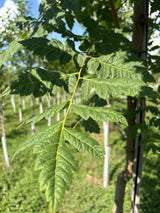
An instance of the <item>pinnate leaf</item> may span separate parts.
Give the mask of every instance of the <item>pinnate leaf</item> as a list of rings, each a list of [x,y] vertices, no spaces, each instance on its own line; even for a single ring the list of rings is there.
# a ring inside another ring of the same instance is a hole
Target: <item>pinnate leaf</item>
[[[22,125],[27,124],[31,122],[34,122],[35,123],[43,119],[43,118],[48,119],[56,114],[60,111],[68,106],[68,102],[70,101],[67,101],[63,102],[59,105],[50,109],[45,110],[44,112],[37,115],[33,116],[29,118],[20,124]]]
[[[98,78],[106,79],[109,78],[115,79],[122,78],[131,79],[141,81],[145,80],[146,81],[152,81],[153,77],[148,73],[146,68],[141,61],[138,61],[137,57],[135,60],[135,55],[131,54],[126,51],[120,51],[118,52],[106,55],[102,55],[102,56],[96,58],[90,57],[90,59],[87,66],[89,71],[90,71],[91,69],[92,73],[96,73]],[[97,65],[99,64],[100,66]]]
[[[48,139],[56,133],[60,128],[62,124],[62,122],[58,121],[60,122],[56,122],[50,127],[48,127],[44,129],[39,132],[37,132],[33,135],[30,137],[19,146],[14,155],[13,158],[19,153],[29,147],[38,143],[43,142],[43,141]]]
[[[64,45],[59,41],[55,39],[52,39],[50,40],[46,38],[41,37],[41,38],[34,37],[21,41],[20,43],[24,46],[29,50],[33,51],[34,54],[44,57],[45,56],[48,61],[53,61],[59,59],[61,64],[64,64],[70,61],[72,57],[71,55],[74,54],[71,50],[67,52]]]
[[[41,15],[42,14],[51,7],[53,6],[53,1],[51,0],[41,0],[39,7],[39,11]]]
[[[91,74],[95,74],[99,66],[99,61],[94,59],[90,59],[88,63],[87,62],[88,73]]]
[[[69,75],[69,84],[68,88],[70,93],[72,93],[75,87],[77,81],[77,77],[76,79],[75,75]]]
[[[158,10],[160,10],[160,5],[159,0],[153,0],[155,1],[151,2],[151,12],[153,13],[157,11]]]
[[[61,2],[61,6],[62,4],[64,8],[73,11],[71,10],[75,11],[78,10],[79,6],[79,0],[73,0],[75,1],[71,0],[62,0]]]
[[[46,71],[45,69],[39,68],[34,68],[31,70],[26,72],[19,75],[17,80],[13,81],[10,86],[10,90],[9,88],[2,93],[3,97],[4,95],[8,95],[9,93],[14,94],[19,94],[22,96],[33,94],[35,98],[36,97],[42,96],[48,92],[52,93],[52,90],[53,92],[55,86],[61,87],[63,85],[64,87],[65,83],[64,78],[65,78],[65,74],[63,74],[57,71]]]
[[[0,66],[1,68],[2,64],[8,62],[17,51],[19,51],[22,45],[20,44],[18,40],[15,40],[11,42],[9,47],[8,49],[1,52],[0,55]]]
[[[38,154],[35,164],[35,170],[41,170],[39,178],[40,188],[41,190],[45,190],[46,198],[55,213],[61,202],[65,192],[69,187],[72,181],[72,170],[77,171],[79,167],[77,161],[73,157],[69,149],[66,145],[61,133],[62,122],[55,122],[54,125],[40,132],[36,133],[23,143],[21,145],[17,150],[14,156],[28,147],[34,144],[33,150],[34,154]]]
[[[72,108],[74,113],[75,113],[81,117],[86,120],[90,118],[90,117],[94,120],[100,121],[104,121],[109,120],[113,122],[120,122],[126,125],[127,125],[127,121],[125,117],[120,113],[108,108],[104,107],[93,107],[82,105],[80,105],[72,104]]]
[[[45,190],[46,192],[46,197],[48,202],[49,200],[50,205],[53,210],[53,212],[57,212],[56,211],[59,206],[60,205],[65,193],[66,189],[68,190],[70,185],[72,181],[72,170],[77,171],[78,167],[78,163],[75,161],[73,157],[62,138],[61,137],[61,141],[59,141],[60,135],[60,131],[56,133],[58,137],[57,138],[54,134],[54,137],[50,139],[50,143],[47,143],[43,148],[38,156],[36,160],[36,169],[41,169],[41,172],[39,178],[40,186],[41,190]]]
[[[82,120],[80,123],[84,128],[86,132],[87,132],[87,131],[91,133],[95,133],[99,134],[100,132],[100,128],[97,122],[91,118],[90,118],[86,120]]]
[[[64,133],[64,138],[77,149],[81,152],[87,152],[90,156],[95,157],[99,159],[103,160],[104,156],[104,151],[103,147],[98,144],[96,140],[90,137],[85,133],[79,131],[75,129],[69,128],[64,128],[63,135]]]
[[[82,97],[87,100],[92,92],[94,91],[94,85],[92,79],[84,78],[83,82],[82,80],[81,89]]]
[[[70,11],[68,12],[66,12],[65,17],[66,22],[70,29],[72,29],[74,24],[74,17]]]
[[[102,98],[106,99],[109,94],[113,96],[114,97],[121,97],[122,95],[131,96],[137,96],[140,94],[146,95],[147,97],[148,93],[147,91],[145,94],[145,88],[146,85],[141,81],[130,79],[123,78],[117,79],[104,79],[96,78],[90,79],[84,78],[83,82],[81,87],[82,95],[85,99],[88,99],[90,94],[93,92],[94,92],[101,98]]]
[[[0,94],[0,97],[3,97],[9,95],[11,92],[10,86],[9,86],[2,92],[4,93]]]

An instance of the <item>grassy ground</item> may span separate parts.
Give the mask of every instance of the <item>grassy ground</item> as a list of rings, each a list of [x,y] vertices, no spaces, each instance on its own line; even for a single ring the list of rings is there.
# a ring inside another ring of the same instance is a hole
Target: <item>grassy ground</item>
[[[58,213],[111,213],[114,199],[115,187],[117,175],[124,167],[125,163],[125,142],[122,138],[117,126],[111,123],[110,145],[111,149],[110,186],[106,189],[102,188],[103,176],[103,162],[91,158],[84,154],[75,153],[76,158],[80,161],[80,172],[74,174],[73,182],[69,191],[67,191],[61,207],[59,208]],[[32,156],[32,150],[27,150],[17,156],[11,163],[11,169],[7,170],[5,166],[2,149],[0,145],[0,213],[48,213],[48,205],[45,199],[44,193],[39,191],[38,180],[38,172],[34,171],[34,160],[36,156]],[[159,197],[160,193],[160,176],[159,172],[160,166],[160,160],[158,155],[148,154],[144,161],[144,167],[142,188],[141,209],[141,213],[159,213],[160,211]],[[5,114],[7,142],[10,157],[12,156],[19,145],[31,134],[30,125],[20,128],[21,129],[16,128],[18,123],[18,112],[13,113],[9,98],[6,102],[6,109]],[[127,186],[124,207],[124,213],[130,212],[130,199],[132,182],[130,181]],[[91,135],[101,144],[103,144],[103,134],[101,129],[101,133],[97,135],[93,134]],[[28,103],[28,108],[22,112],[25,120],[31,113],[31,110]],[[36,125],[37,130],[43,126],[48,124],[45,120]],[[119,108],[118,101],[117,101],[114,107]],[[36,113],[38,113],[38,105],[36,108]]]

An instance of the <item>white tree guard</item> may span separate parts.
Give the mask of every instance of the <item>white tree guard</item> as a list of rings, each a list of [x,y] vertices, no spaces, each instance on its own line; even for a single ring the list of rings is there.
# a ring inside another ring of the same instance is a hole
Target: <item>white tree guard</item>
[[[10,163],[9,159],[7,146],[6,139],[5,137],[1,137],[2,145],[4,155],[7,168],[8,167],[10,167]]]
[[[61,104],[60,103],[60,92],[58,90],[57,95],[57,105]],[[58,112],[57,115],[57,121],[61,120],[60,119],[60,112]]]
[[[14,112],[16,112],[16,108],[15,99],[15,95],[13,94],[9,97],[11,97],[11,101],[12,107]]]
[[[48,108],[52,107],[51,106],[51,97],[49,93],[47,98]],[[51,126],[51,116],[48,120],[48,126]]]
[[[36,98],[36,104],[39,105],[39,98]]]
[[[111,148],[109,146],[109,122],[108,120],[105,122],[103,122],[104,136],[104,146],[105,150],[104,163],[103,180],[103,187],[106,188],[108,186],[109,182],[109,175],[110,159],[110,152]]]
[[[23,109],[19,108],[19,122],[22,122],[23,121],[22,114],[22,110]]]
[[[1,138],[3,151],[6,165],[8,167],[10,167],[10,165],[8,153],[6,140],[5,127],[4,112],[4,103],[2,98],[0,98],[1,115],[1,122],[2,132],[2,136]]]
[[[22,122],[23,119],[22,114],[22,109],[21,98],[19,94],[19,122]]]
[[[31,130],[33,136],[35,133],[35,123],[33,122],[31,122]]]
[[[34,102],[33,95],[31,95],[31,106],[32,116],[34,116]],[[35,123],[33,122],[31,122],[31,129],[32,135],[34,135],[36,130],[35,125]]]
[[[22,107],[24,111],[26,108],[25,103],[25,99],[23,99],[22,102]]]
[[[103,187],[106,188],[109,184],[109,174],[110,160],[110,152],[111,148],[108,146],[109,147],[105,147],[105,153],[104,160],[104,164],[103,179]]]
[[[42,96],[39,101],[39,107],[40,113],[43,113],[43,101]]]

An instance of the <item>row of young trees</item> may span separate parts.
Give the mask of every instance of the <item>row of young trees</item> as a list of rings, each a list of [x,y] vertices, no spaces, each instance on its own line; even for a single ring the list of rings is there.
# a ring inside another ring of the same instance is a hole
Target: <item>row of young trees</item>
[[[39,179],[41,189],[46,191],[46,197],[50,204],[51,211],[56,212],[62,200],[66,189],[69,189],[72,178],[72,171],[78,170],[78,162],[73,158],[72,145],[80,152],[86,152],[92,156],[103,160],[104,154],[104,149],[92,138],[87,134],[75,128],[81,123],[79,120],[73,129],[66,126],[66,122],[71,108],[76,115],[80,116],[80,120],[86,120],[91,123],[90,127],[98,127],[96,121],[104,121],[109,120],[113,122],[120,122],[125,125],[128,125],[127,133],[126,158],[126,166],[124,170],[118,177],[115,196],[115,203],[113,209],[113,213],[122,213],[125,187],[130,178],[134,176],[132,200],[132,212],[139,212],[140,189],[142,166],[143,147],[140,145],[140,141],[146,144],[146,150],[159,151],[159,137],[156,133],[159,127],[159,112],[157,106],[159,94],[151,88],[151,84],[155,83],[157,79],[159,70],[159,56],[153,56],[149,54],[148,49],[157,49],[160,47],[151,45],[151,36],[158,27],[158,21],[159,13],[156,14],[154,18],[149,17],[149,0],[143,0],[135,1],[107,0],[98,1],[94,0],[87,1],[81,0],[68,1],[66,0],[60,1],[42,0],[39,9],[39,19],[23,16],[17,21],[17,25],[23,34],[16,34],[17,39],[10,43],[8,50],[3,51],[0,56],[0,65],[18,56],[18,60],[26,61],[27,67],[21,69],[22,71],[17,80],[13,81],[7,89],[3,92],[2,96],[9,94],[13,94],[28,95],[32,94],[36,97],[40,97],[49,92],[51,95],[56,94],[62,86],[71,97],[59,105],[44,112],[37,119],[49,118],[58,113],[63,109],[67,109],[64,118],[54,124],[42,132],[38,132],[33,136],[25,141],[17,150],[16,154],[30,146],[34,146],[33,150],[37,157],[35,164],[37,169],[41,170]],[[127,119],[120,113],[108,108],[102,106],[98,100],[119,97],[124,96],[128,96],[127,115]],[[76,91],[79,86],[81,87],[81,93],[84,100],[87,100],[82,104],[76,104],[72,102]],[[75,21],[85,28],[83,36],[72,33],[72,31]],[[62,37],[66,40],[64,44],[55,39],[49,39],[49,35],[55,32],[60,33]],[[150,2],[151,8],[151,14],[160,10],[158,0]],[[145,111],[149,111],[151,115],[145,119]],[[25,122],[27,123],[31,122],[35,119],[34,117]],[[24,52],[25,50],[28,53],[27,58]],[[127,38],[132,38],[132,42]],[[16,67],[15,62],[12,66]],[[134,155],[135,159],[136,164],[134,164]],[[134,15],[132,12],[134,6]],[[23,66],[24,63],[18,63]]]
[[[17,5],[14,10],[11,11],[8,7],[5,14],[0,16],[0,20],[1,24],[0,28],[1,36],[0,43],[0,47],[2,52],[6,49],[7,49],[10,43],[21,35],[21,31],[16,25],[15,19],[24,16],[28,14],[27,6],[26,5],[27,1],[14,1]],[[4,90],[8,85],[9,85],[10,81],[14,80],[18,74],[18,73],[22,72],[23,68],[23,66],[21,62],[22,59],[23,61],[24,54],[21,50],[15,54],[14,57],[9,60],[5,61],[7,63],[0,64],[2,65],[0,71],[0,95]],[[0,97],[1,120],[2,137],[1,137],[3,149],[4,151],[5,160],[7,167],[10,167],[10,162],[8,154],[6,139],[5,126],[5,105],[4,101],[2,97]],[[20,60],[17,59],[20,58]],[[16,66],[16,71],[15,69]]]

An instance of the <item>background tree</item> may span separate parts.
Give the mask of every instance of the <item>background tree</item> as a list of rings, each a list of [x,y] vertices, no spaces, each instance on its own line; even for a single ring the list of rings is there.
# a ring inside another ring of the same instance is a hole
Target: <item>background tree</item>
[[[27,0],[23,1],[19,0],[15,0],[15,6],[16,4],[15,10],[11,11],[8,7],[8,9],[5,15],[1,15],[0,18],[0,22],[2,23],[0,29],[1,34],[0,43],[0,47],[3,53],[4,50],[8,48],[9,44],[20,36],[21,36],[22,32],[16,25],[15,19],[17,19],[23,16],[28,15],[29,11],[28,7],[26,6],[28,2]],[[24,50],[21,49],[15,54],[13,58],[12,58],[4,64],[3,65],[0,70],[0,95],[4,90],[9,84],[11,80],[12,81],[16,78],[16,74],[17,75],[24,70],[24,65],[22,62],[24,58]],[[1,116],[2,136],[2,143],[3,145],[6,164],[8,167],[10,166],[8,154],[6,141],[5,126],[5,112],[4,114],[5,105],[4,101],[1,97],[0,103],[1,101]],[[15,108],[14,96],[12,96],[12,100]]]
[[[5,112],[5,106],[3,98],[0,97],[0,103],[1,119],[1,131],[2,131],[1,135],[1,139],[3,150],[5,161],[6,166],[9,168],[10,166],[10,161],[8,153],[6,138],[5,123],[5,115],[4,110]],[[2,67],[1,70],[2,72],[0,80],[0,95],[6,87],[10,80],[11,74],[6,68]],[[5,80],[5,85],[4,82],[4,78]]]

